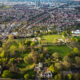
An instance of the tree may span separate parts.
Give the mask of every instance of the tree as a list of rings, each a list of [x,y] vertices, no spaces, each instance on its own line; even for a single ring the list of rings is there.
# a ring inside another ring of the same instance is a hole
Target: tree
[[[2,59],[5,55],[4,51],[3,50],[0,54],[0,56]]]
[[[35,46],[36,43],[35,42],[31,42],[30,46],[31,44],[31,46]]]
[[[72,41],[74,41],[74,37],[72,35],[71,40]]]
[[[55,65],[56,69],[61,70],[63,67],[64,66],[60,63],[55,63]]]
[[[25,50],[25,45],[20,42],[19,43],[19,51],[23,53]]]
[[[66,61],[63,61],[63,64],[66,70],[67,69],[71,67],[71,66],[70,62]]]
[[[13,44],[10,48],[10,55],[11,57],[15,56],[16,52],[16,46],[14,45]]]
[[[67,76],[69,80],[73,79],[72,78],[72,75],[70,74],[67,75]]]
[[[35,42],[31,42],[30,47],[31,45],[31,51],[33,51],[33,49],[36,43]]]
[[[35,64],[36,63],[38,62],[38,53],[37,52],[33,52],[32,55],[33,57],[32,58]]]
[[[9,62],[7,63],[9,64],[13,66],[13,65],[15,62],[15,58],[10,58]]]
[[[65,38],[67,36],[67,32],[63,31],[62,34]]]
[[[58,80],[63,80],[62,74],[60,73],[59,73],[53,77],[55,78],[53,79]]]
[[[71,60],[68,56],[64,56],[63,61],[71,62]]]
[[[75,59],[76,62],[79,66],[80,64],[80,57],[76,56]]]
[[[29,74],[25,74],[24,77],[26,80],[30,79],[29,78]]]
[[[43,56],[44,58],[43,54],[39,54],[39,60],[40,62],[44,60],[44,59]]]
[[[74,80],[80,80],[80,73],[75,73],[73,76]]]
[[[58,53],[53,53],[52,56],[54,59],[58,59],[59,55],[58,57]]]
[[[15,58],[10,58],[8,62],[8,66],[10,71],[13,72],[19,72],[19,68],[17,67],[17,63]]]
[[[8,40],[4,43],[3,43],[2,47],[5,52],[8,52],[8,50],[11,46],[12,44],[13,46],[14,41],[12,40]]]
[[[48,48],[43,48],[43,52],[45,56],[48,52]]]
[[[6,66],[6,65],[8,58],[2,58],[1,61],[3,67]]]
[[[69,35],[70,36],[72,36],[72,30],[68,29],[67,32]]]
[[[28,53],[28,55],[24,57],[24,62],[28,64],[33,63],[32,54],[31,52],[29,55]]]
[[[14,38],[14,37],[11,33],[8,37],[9,40],[13,40]]]
[[[4,78],[11,78],[13,76],[11,72],[7,70],[4,70],[2,76]]]
[[[78,43],[78,39],[76,38],[74,38],[76,43]]]
[[[53,74],[55,71],[54,66],[52,64],[49,68],[49,69]]]
[[[74,53],[78,54],[79,52],[79,50],[76,46],[73,50]]]
[[[25,45],[30,46],[31,42],[30,40],[25,40]]]

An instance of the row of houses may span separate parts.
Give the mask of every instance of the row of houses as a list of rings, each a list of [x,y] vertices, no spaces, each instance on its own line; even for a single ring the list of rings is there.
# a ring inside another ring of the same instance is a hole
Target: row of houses
[[[52,78],[53,76],[52,72],[49,70],[48,71],[48,67],[44,67],[42,63],[38,63],[37,65],[36,63],[35,70],[37,73],[39,77],[44,78]]]

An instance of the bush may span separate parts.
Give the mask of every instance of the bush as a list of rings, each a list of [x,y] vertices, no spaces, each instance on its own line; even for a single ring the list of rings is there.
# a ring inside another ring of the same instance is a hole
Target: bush
[[[34,46],[37,44],[34,42],[33,42],[29,45]]]
[[[9,41],[10,40],[14,39],[14,37],[11,33],[8,37]]]
[[[75,59],[76,62],[79,66],[80,64],[80,57],[76,56]]]
[[[63,64],[66,70],[67,69],[71,67],[71,65],[68,61],[64,61]]]
[[[24,77],[26,80],[30,79],[29,78],[29,74],[25,74]]]
[[[54,80],[63,80],[62,74],[60,73],[54,76]]]
[[[30,46],[31,42],[30,40],[26,40],[25,42],[25,46],[26,45]]]
[[[61,63],[55,63],[55,66],[57,70],[62,70],[63,66]]]
[[[4,51],[3,50],[0,54],[0,56],[2,59],[5,55]]]
[[[73,53],[77,53],[75,54],[79,53],[79,50],[76,46],[73,51],[75,52]]]
[[[72,76],[73,75],[69,74],[67,76],[69,80],[71,80]]]
[[[52,64],[49,68],[49,69],[53,74],[55,71],[54,66]]]
[[[24,57],[24,62],[28,64],[33,63],[32,54],[30,54]]]
[[[52,56],[53,58],[58,59],[59,56],[58,53],[53,53]]]
[[[4,70],[2,76],[4,78],[12,78],[13,76],[11,72],[7,70]]]

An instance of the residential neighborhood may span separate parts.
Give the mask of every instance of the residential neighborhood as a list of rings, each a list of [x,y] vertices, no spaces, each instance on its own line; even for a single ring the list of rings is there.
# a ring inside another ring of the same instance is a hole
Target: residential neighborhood
[[[80,80],[80,1],[78,0],[0,0],[0,80]]]

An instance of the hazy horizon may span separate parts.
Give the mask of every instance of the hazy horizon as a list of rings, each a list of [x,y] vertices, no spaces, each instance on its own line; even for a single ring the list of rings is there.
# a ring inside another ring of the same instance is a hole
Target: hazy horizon
[[[5,1],[1,0],[0,1],[1,2],[20,2],[31,1],[31,2],[34,1],[33,2],[37,0],[4,0]],[[47,1],[45,2],[50,1],[56,1],[54,0],[40,0],[43,1]],[[65,0],[66,1],[80,1],[80,0]],[[64,0],[63,0],[55,0],[59,2],[62,1],[64,2]]]

